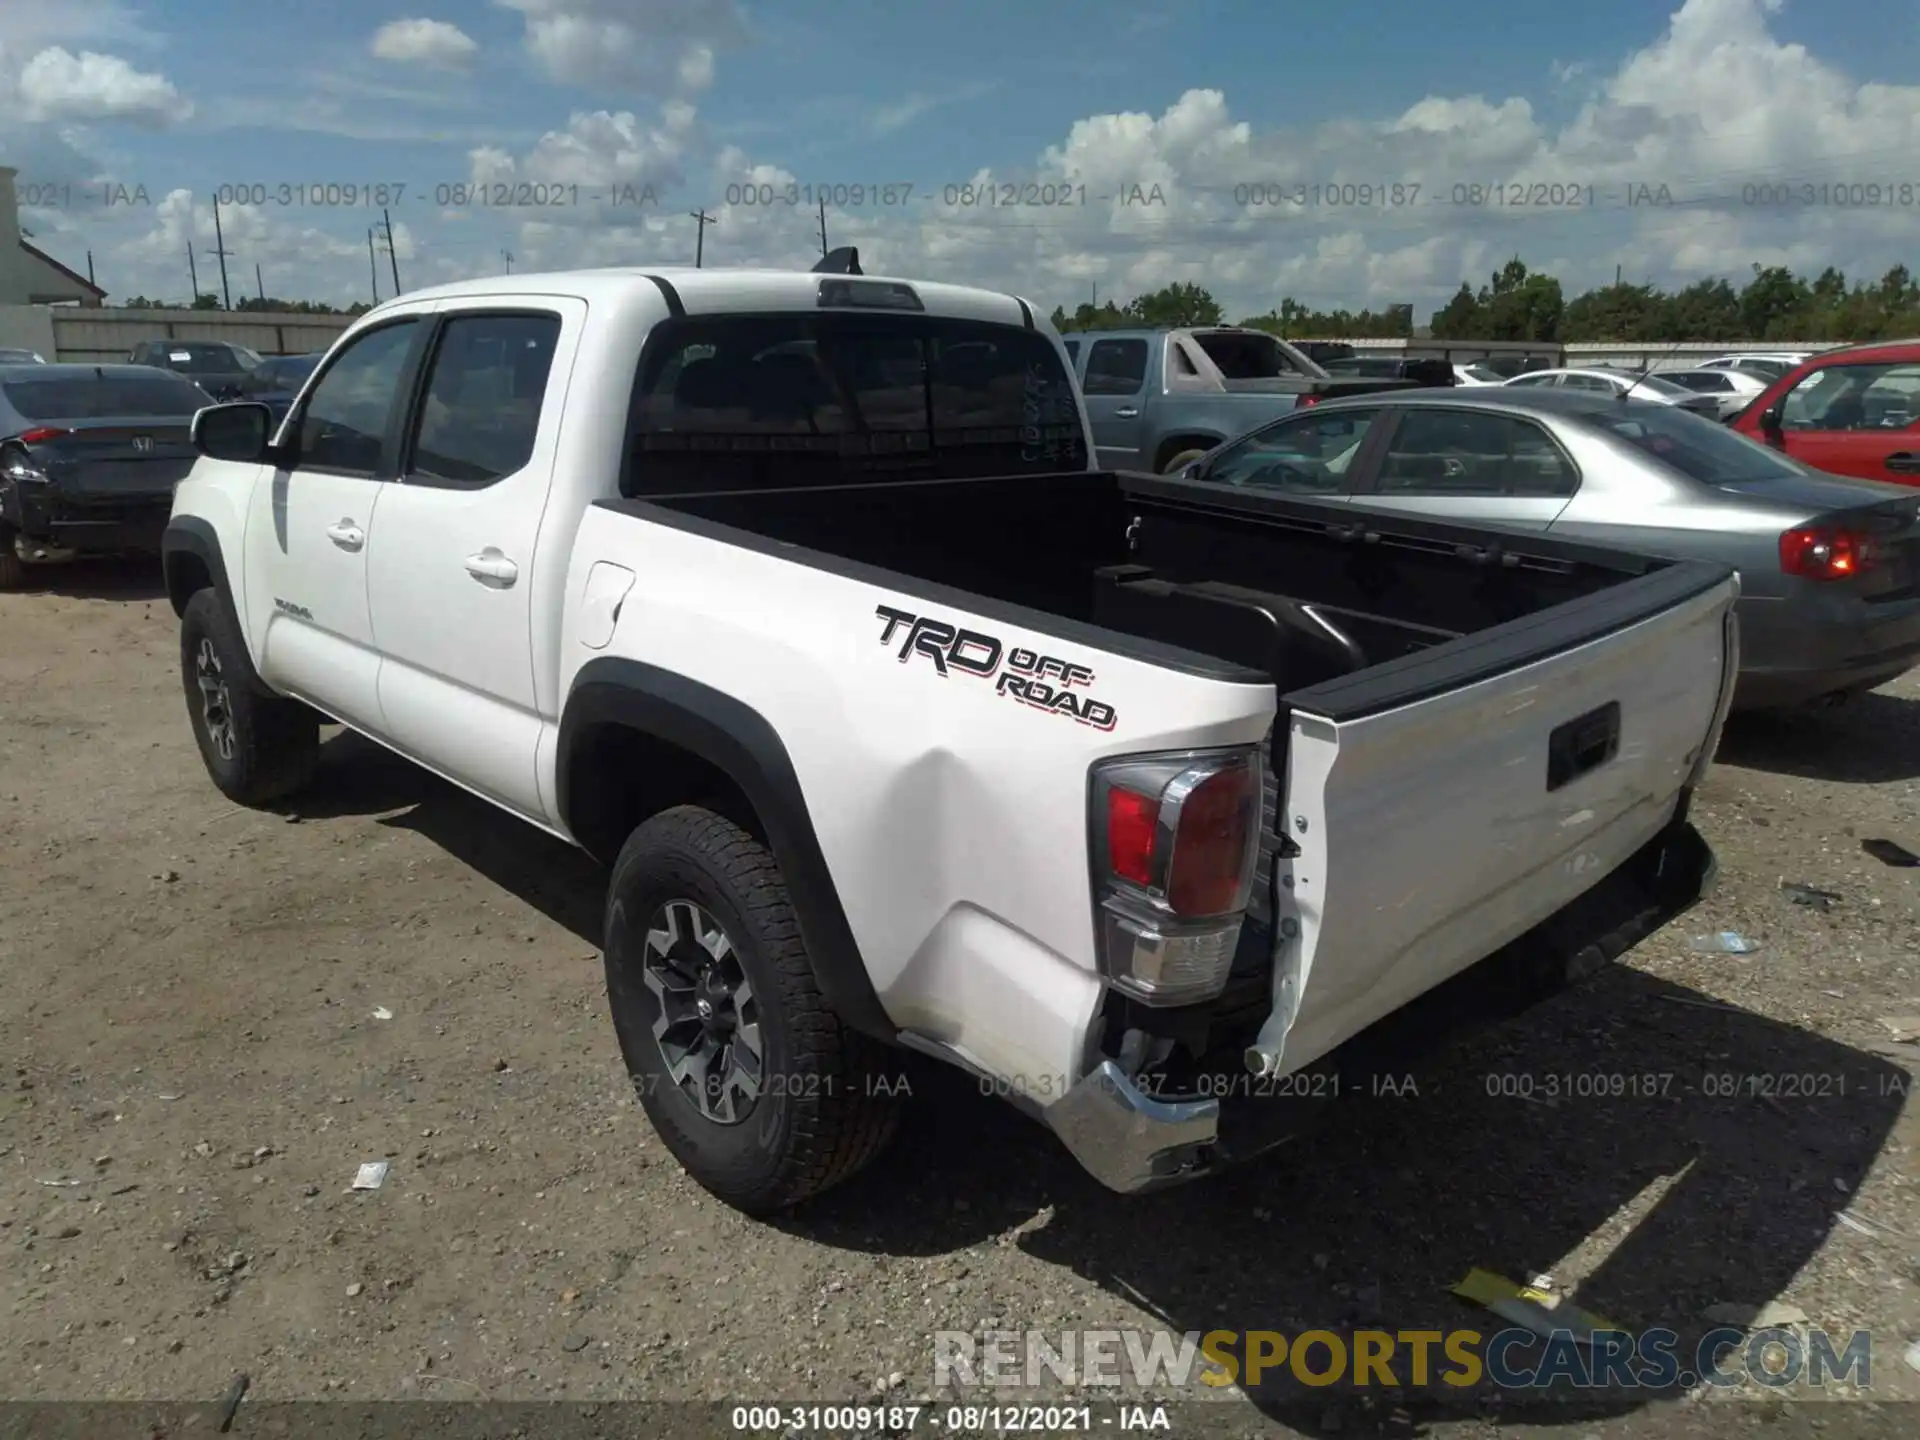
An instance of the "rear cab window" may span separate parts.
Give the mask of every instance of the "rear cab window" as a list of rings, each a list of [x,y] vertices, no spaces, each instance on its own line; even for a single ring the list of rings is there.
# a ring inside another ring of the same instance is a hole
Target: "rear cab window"
[[[641,355],[629,420],[629,443],[620,492],[630,498],[705,490],[780,488],[922,478],[968,478],[1089,469],[1090,461],[1075,386],[1049,336],[1019,327],[922,316],[782,315],[684,317],[658,326]]]

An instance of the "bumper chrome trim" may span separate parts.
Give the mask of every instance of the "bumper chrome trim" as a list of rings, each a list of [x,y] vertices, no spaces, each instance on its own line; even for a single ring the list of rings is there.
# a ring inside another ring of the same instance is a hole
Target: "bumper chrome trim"
[[[1139,1193],[1186,1181],[1208,1167],[1218,1136],[1220,1106],[1216,1099],[1160,1101],[1142,1092],[1112,1060],[1106,1060],[1045,1109],[1042,1117],[1083,1167],[1107,1188],[1123,1193]]]

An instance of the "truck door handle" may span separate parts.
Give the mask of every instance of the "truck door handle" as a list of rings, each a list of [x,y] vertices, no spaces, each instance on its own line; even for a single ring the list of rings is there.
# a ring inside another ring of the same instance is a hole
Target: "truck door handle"
[[[477,580],[501,586],[511,586],[517,578],[518,566],[495,547],[488,547],[482,551],[467,557],[464,563],[467,572]]]
[[[1920,453],[1905,451],[1889,455],[1886,460],[1886,468],[1896,473],[1920,473]]]
[[[1125,406],[1118,409],[1114,412],[1117,418],[1137,418],[1140,413],[1139,408],[1134,406]]]
[[[358,551],[364,544],[365,538],[364,531],[350,519],[344,518],[327,529],[326,533],[336,546],[349,551]]]

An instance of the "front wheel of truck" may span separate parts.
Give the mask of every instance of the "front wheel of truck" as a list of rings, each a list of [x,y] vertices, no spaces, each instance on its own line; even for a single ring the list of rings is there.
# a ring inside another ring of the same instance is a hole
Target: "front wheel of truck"
[[[268,693],[258,680],[232,611],[216,589],[202,588],[190,598],[182,615],[180,637],[183,687],[193,733],[211,780],[228,799],[250,807],[264,807],[304,788],[318,762],[318,717],[302,704]]]
[[[608,889],[603,944],[610,1007],[621,1051],[642,1106],[665,1145],[702,1187],[743,1213],[762,1217],[785,1210],[847,1179],[880,1153],[896,1129],[905,1086],[888,1081],[884,1048],[840,1022],[817,986],[784,879],[771,852],[740,826],[706,809],[682,805],[653,816],[631,834],[615,862]]]

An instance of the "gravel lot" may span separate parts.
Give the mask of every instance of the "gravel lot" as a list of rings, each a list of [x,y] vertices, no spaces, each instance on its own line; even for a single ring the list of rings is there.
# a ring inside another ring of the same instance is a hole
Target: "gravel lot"
[[[913,1069],[917,1108],[897,1147],[867,1175],[778,1227],[747,1222],[702,1196],[663,1152],[625,1088],[604,1006],[596,936],[601,880],[588,861],[350,735],[331,738],[315,795],[285,818],[233,808],[206,781],[182,714],[174,617],[145,570],[87,566],[39,592],[0,596],[0,801],[0,1398],[217,1400],[238,1371],[253,1381],[242,1417],[277,1400],[805,1399],[911,1399],[931,1390],[933,1329],[1499,1327],[1447,1289],[1475,1265],[1523,1280],[1544,1271],[1611,1320],[1699,1335],[1710,1304],[1782,1300],[1831,1330],[1873,1329],[1875,1400],[1920,1400],[1920,1377],[1901,1358],[1920,1332],[1920,1133],[1905,1093],[1919,1057],[1880,1018],[1920,1015],[1920,870],[1883,866],[1859,842],[1883,836],[1920,851],[1920,675],[1834,713],[1733,728],[1696,812],[1725,870],[1718,896],[1585,989],[1449,1052],[1418,1077],[1419,1093],[1354,1102],[1345,1119],[1240,1175],[1132,1202],[1099,1190],[1040,1129],[958,1081]],[[1838,1394],[1789,1405],[1754,1388],[1691,1403],[1607,1390],[1552,1404],[1453,1395],[1403,1404],[1294,1386],[1180,1415],[1175,1434],[1484,1433],[1525,1421],[1556,1435],[1705,1434],[1915,1434],[1915,1409]],[[1728,928],[1762,942],[1748,957],[1689,954],[1689,938]],[[1559,1095],[1584,1077],[1652,1076],[1652,1094]],[[349,1191],[358,1164],[384,1157],[392,1172],[377,1193]],[[1782,879],[1839,893],[1830,911],[1789,902]]]

